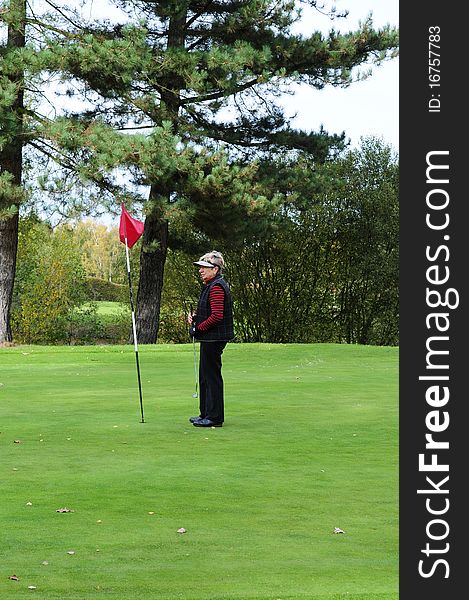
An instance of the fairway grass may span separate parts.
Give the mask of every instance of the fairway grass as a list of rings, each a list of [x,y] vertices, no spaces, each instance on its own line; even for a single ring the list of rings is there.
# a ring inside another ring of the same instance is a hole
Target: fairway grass
[[[99,316],[111,317],[122,314],[123,312],[130,311],[126,304],[120,302],[104,301],[96,301],[84,305],[85,307],[94,306],[96,307],[96,311]]]
[[[198,412],[198,400],[191,397],[195,387],[192,344],[140,346],[139,351],[145,420],[142,424],[133,346],[46,347],[24,346],[0,349],[0,440],[1,456],[0,545],[0,599],[11,600],[36,597],[42,600],[89,599],[135,600],[398,600],[398,348],[321,344],[229,344],[223,355],[225,387],[225,424],[223,428],[194,428],[187,419]],[[64,506],[74,512],[55,512]],[[346,532],[334,534],[335,526]]]

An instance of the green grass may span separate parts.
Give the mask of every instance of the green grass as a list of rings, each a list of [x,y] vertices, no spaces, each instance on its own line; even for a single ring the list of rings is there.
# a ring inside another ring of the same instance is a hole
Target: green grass
[[[47,347],[26,346],[0,349],[0,444],[1,448],[0,557],[0,597],[11,600],[27,598],[55,599],[268,600],[398,600],[398,348],[337,345],[293,345],[229,344],[223,356],[226,394],[226,419],[224,428],[206,429],[191,427],[187,418],[198,413],[197,400],[193,400],[194,382],[192,344],[140,346],[139,352],[146,423],[141,423],[133,346]],[[333,534],[334,526],[342,528],[346,534]],[[72,513],[56,513],[62,507],[73,509]],[[7,579],[15,573],[19,581]]]
[[[109,316],[120,315],[124,309],[128,307],[124,304],[119,302],[105,301],[96,301],[92,303],[97,306],[97,314],[100,316]]]

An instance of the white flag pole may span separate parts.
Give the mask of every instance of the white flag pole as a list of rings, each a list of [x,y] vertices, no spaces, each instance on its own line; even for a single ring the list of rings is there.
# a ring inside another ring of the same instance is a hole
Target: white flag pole
[[[126,257],[129,287],[130,302],[131,306],[132,324],[133,336],[136,360],[139,393],[141,414],[141,422],[144,423],[144,416],[142,396],[141,382],[138,353],[138,349],[134,309],[132,287],[132,283],[130,267],[130,263],[128,246],[127,241],[127,236],[125,236],[125,241]]]

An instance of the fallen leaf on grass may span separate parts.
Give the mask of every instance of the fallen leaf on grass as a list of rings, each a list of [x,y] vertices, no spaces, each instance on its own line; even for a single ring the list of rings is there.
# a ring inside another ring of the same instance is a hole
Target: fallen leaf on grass
[[[66,507],[64,507],[56,510],[56,512],[61,513],[68,513],[73,512],[75,511],[71,509]]]
[[[10,577],[9,575],[9,580],[18,581],[19,581],[19,578],[15,575],[11,575]]]
[[[186,529],[185,528],[181,528],[176,531],[181,534],[186,533]]]
[[[344,534],[345,532],[345,531],[337,527],[334,528],[334,533],[337,534],[341,533]]]

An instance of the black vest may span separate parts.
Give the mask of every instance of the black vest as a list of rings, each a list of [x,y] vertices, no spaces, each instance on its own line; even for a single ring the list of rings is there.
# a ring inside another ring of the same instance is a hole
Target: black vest
[[[224,279],[222,275],[218,274],[205,285],[200,296],[197,309],[196,320],[196,324],[199,324],[206,320],[211,314],[209,298],[211,288],[215,285],[220,285],[223,289],[225,294],[224,303],[224,313],[223,320],[208,330],[202,332],[197,331],[195,337],[201,341],[228,341],[234,338],[233,313],[233,304],[230,289],[228,284]]]

